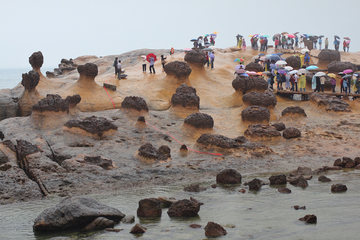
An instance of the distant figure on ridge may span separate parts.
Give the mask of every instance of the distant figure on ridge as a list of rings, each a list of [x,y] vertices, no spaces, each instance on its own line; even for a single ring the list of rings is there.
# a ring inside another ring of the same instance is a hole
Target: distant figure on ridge
[[[214,52],[212,51],[209,56],[210,58],[211,65],[211,69],[215,68],[214,67],[214,58],[215,60]]]
[[[121,77],[121,60],[119,60],[117,64],[118,74],[118,78],[120,81]]]
[[[117,75],[118,71],[118,66],[117,68],[118,62],[118,57],[116,57],[114,61],[113,65],[115,69],[115,77]]]
[[[329,45],[328,39],[327,37],[325,40],[325,49],[328,49],[328,43]]]
[[[146,71],[146,58],[143,58],[142,69],[144,74]]]
[[[164,72],[164,66],[166,62],[166,60],[167,58],[163,56],[165,55],[161,55],[161,63],[163,68],[162,72]]]
[[[155,74],[154,63],[155,62],[154,57],[151,56],[149,59],[149,65],[150,75],[152,73],[152,69],[154,74]]]

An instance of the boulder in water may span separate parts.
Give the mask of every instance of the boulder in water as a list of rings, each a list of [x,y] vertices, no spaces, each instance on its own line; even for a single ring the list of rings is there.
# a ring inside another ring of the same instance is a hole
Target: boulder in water
[[[233,169],[227,169],[223,170],[219,173],[218,173],[216,177],[216,181],[217,183],[228,184],[236,184],[241,183],[242,176],[241,175],[237,170]]]
[[[209,238],[214,238],[226,235],[227,233],[227,231],[220,225],[214,222],[208,222],[204,229],[205,229],[205,236]]]
[[[198,212],[200,211],[200,203],[194,199],[193,198],[190,200],[186,199],[180,200],[177,201],[172,204],[167,212],[170,217],[193,217],[198,216]]]
[[[139,201],[139,205],[137,211],[137,216],[142,217],[161,217],[162,211],[162,210],[160,206],[160,201],[156,198],[146,198],[148,199],[143,199]]]

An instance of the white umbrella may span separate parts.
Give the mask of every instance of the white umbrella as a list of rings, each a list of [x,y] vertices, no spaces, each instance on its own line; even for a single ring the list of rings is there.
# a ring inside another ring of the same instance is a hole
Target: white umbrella
[[[298,73],[298,70],[293,70],[289,72],[290,75]]]
[[[306,47],[304,50],[303,48],[300,52],[303,54],[307,53],[305,52],[309,52],[309,51]]]
[[[287,62],[283,60],[280,60],[275,63],[277,65],[286,65],[287,63]]]
[[[317,72],[315,75],[315,76],[320,77],[320,76],[324,76],[327,74],[323,72]]]
[[[308,72],[306,69],[302,68],[303,69],[299,69],[298,72],[300,74],[307,74]]]
[[[256,59],[261,58],[258,56],[253,56],[251,59],[251,61],[254,61]]]
[[[293,67],[289,66],[285,66],[284,68],[289,71],[293,70]]]
[[[245,69],[245,66],[243,65],[238,65],[234,68],[236,69],[234,70]]]

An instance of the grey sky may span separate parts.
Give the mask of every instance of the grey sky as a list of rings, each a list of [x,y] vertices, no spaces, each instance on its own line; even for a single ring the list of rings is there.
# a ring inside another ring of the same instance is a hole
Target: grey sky
[[[172,48],[180,49],[191,47],[190,39],[215,31],[219,32],[216,42],[216,47],[223,48],[235,46],[236,42],[235,34],[243,34],[249,46],[249,34],[261,33],[271,35],[285,31],[290,33],[297,32],[318,35],[324,35],[329,37],[331,50],[333,48],[332,41],[334,35],[351,37],[350,51],[360,51],[360,32],[357,31],[359,22],[357,17],[360,6],[360,1],[346,0],[341,1],[335,0],[322,1],[318,0],[280,0],[208,0],[204,1],[190,0],[173,1],[169,0],[126,0],[106,0],[102,1],[86,0],[64,0],[60,1],[50,0],[1,0],[0,6],[0,47],[1,51],[0,68],[16,68],[29,67],[28,58],[34,51],[42,51],[44,58],[44,67],[56,67],[62,58],[74,58],[84,55],[93,55],[100,56],[120,54],[132,50],[144,48]]]

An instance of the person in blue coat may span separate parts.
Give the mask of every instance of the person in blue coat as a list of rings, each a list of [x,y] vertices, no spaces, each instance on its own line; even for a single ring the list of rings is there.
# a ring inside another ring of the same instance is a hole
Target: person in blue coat
[[[310,64],[310,57],[308,53],[306,53],[304,59],[304,63],[306,66],[307,68]]]

